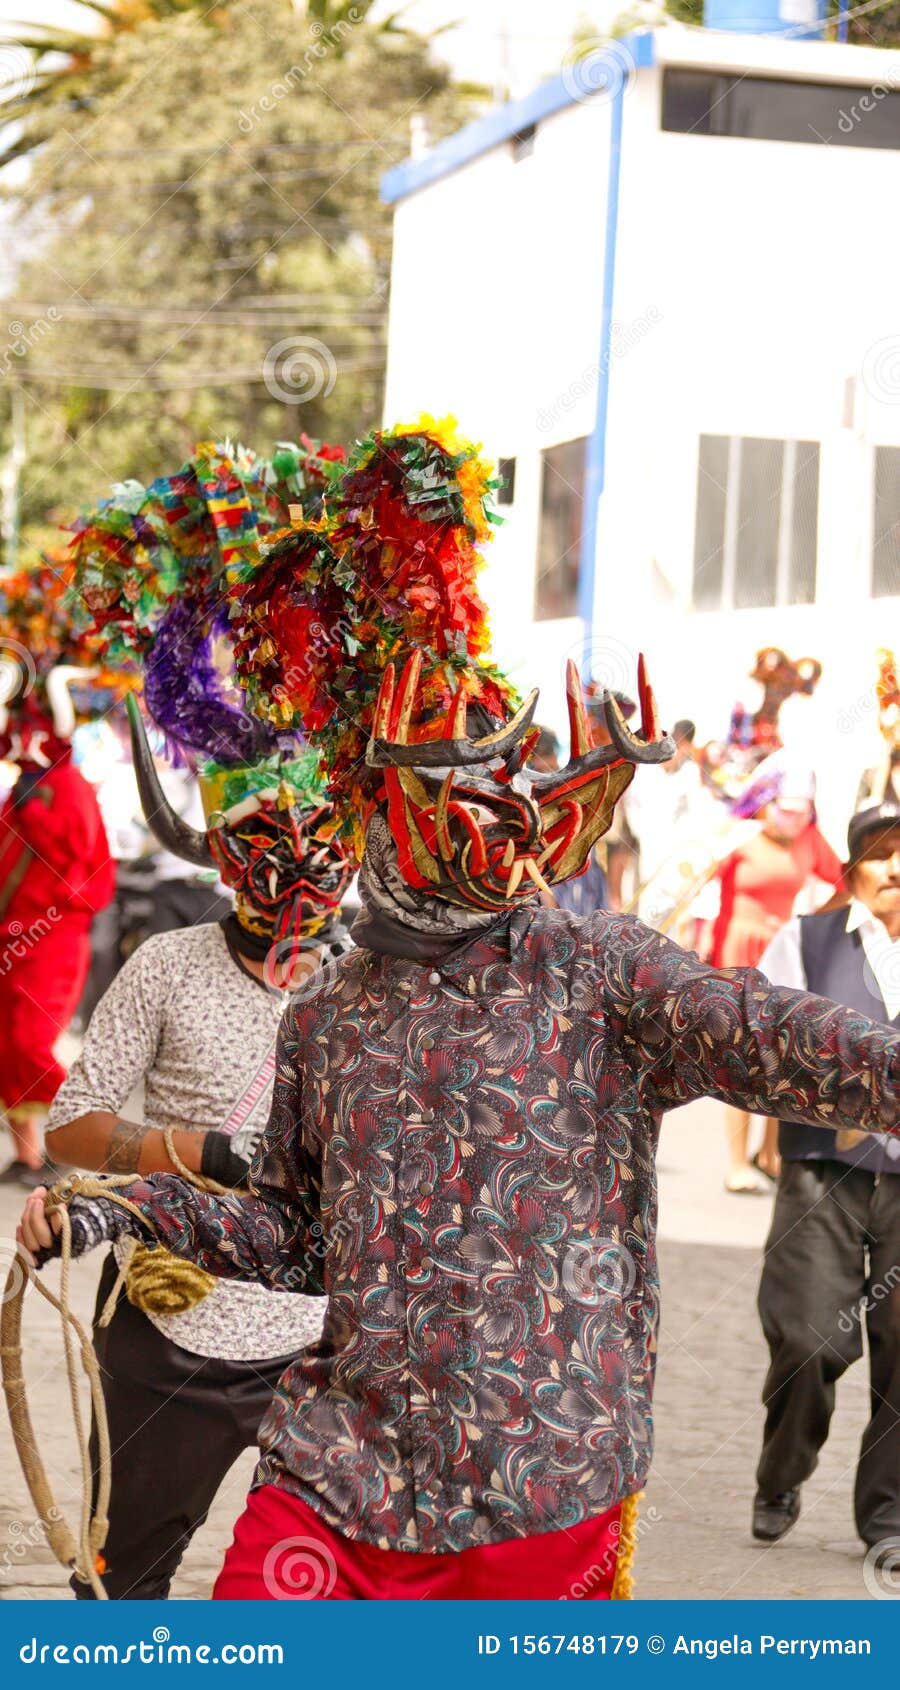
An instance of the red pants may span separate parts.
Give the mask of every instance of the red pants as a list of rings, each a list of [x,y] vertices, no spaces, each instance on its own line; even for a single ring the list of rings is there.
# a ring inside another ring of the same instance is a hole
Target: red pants
[[[212,1595],[215,1600],[322,1600],[609,1599],[616,1568],[620,1503],[605,1514],[566,1530],[443,1554],[401,1552],[351,1540],[334,1531],[304,1503],[278,1486],[268,1485],[251,1491]]]

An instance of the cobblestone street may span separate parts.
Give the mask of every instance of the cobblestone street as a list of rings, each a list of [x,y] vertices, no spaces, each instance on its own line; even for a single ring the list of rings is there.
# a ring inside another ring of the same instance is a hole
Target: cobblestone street
[[[766,1354],[754,1307],[761,1247],[771,1206],[768,1198],[730,1197],[723,1190],[724,1137],[719,1106],[702,1102],[671,1116],[664,1125],[660,1162],[663,1311],[656,1402],[657,1448],[645,1502],[636,1573],[638,1596],[650,1599],[868,1598],[862,1574],[863,1550],[853,1532],[851,1497],[854,1460],[867,1410],[865,1375],[860,1365],[839,1386],[837,1415],[820,1468],[805,1490],[802,1519],[784,1543],[765,1550],[750,1538],[749,1517],[761,1424],[759,1398]],[[58,1316],[33,1290],[25,1306],[29,1398],[42,1453],[59,1504],[70,1518],[76,1518],[80,1490]],[[4,1415],[0,1436],[3,1483],[0,1511],[0,1597],[69,1597],[65,1573],[54,1563],[35,1523]],[[252,1473],[255,1458],[250,1451],[234,1467],[205,1526],[194,1539],[173,1589],[178,1598],[205,1598],[209,1592]],[[100,1254],[73,1269],[74,1306],[83,1320],[89,1319]],[[0,1232],[6,1273],[21,1195],[0,1190]],[[48,1281],[58,1285],[58,1267],[48,1269]]]

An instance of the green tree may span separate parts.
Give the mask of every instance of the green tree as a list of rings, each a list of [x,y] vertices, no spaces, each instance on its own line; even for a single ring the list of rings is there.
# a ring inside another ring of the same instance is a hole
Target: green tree
[[[229,436],[262,449],[302,431],[336,440],[357,434],[380,417],[392,216],[379,199],[380,176],[409,152],[410,119],[422,113],[434,138],[464,122],[469,109],[419,37],[397,27],[386,31],[343,7],[301,17],[287,0],[252,0],[252,6],[222,7],[218,26],[191,8],[141,23],[106,42],[107,64],[86,108],[45,104],[45,140],[11,206],[18,250],[25,253],[14,298],[6,302],[7,342],[0,341],[0,378],[25,394],[27,458],[21,481],[23,531],[37,541],[117,480],[149,477],[178,462],[198,439]],[[447,262],[455,261],[456,233],[447,230]]]
[[[900,0],[884,0],[884,4],[849,20],[848,41],[853,44],[895,48],[900,45]],[[703,0],[667,0],[666,11],[678,21],[699,26],[703,23]],[[831,29],[836,31],[839,9],[835,0],[830,0]],[[849,9],[854,9],[851,3]]]

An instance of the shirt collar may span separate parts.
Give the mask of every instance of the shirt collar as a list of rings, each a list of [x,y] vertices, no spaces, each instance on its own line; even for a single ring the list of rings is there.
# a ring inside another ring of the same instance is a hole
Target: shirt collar
[[[872,934],[881,938],[889,943],[895,943],[900,941],[892,941],[883,922],[871,912],[867,906],[854,896],[850,902],[846,928],[848,934],[858,931],[863,931],[867,930]]]

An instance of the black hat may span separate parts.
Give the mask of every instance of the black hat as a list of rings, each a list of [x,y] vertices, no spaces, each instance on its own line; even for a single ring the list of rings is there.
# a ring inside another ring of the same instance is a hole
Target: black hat
[[[851,819],[848,830],[848,854],[851,863],[859,859],[863,842],[871,835],[888,831],[891,827],[900,827],[900,804],[887,801],[879,804],[871,805],[857,812]]]

